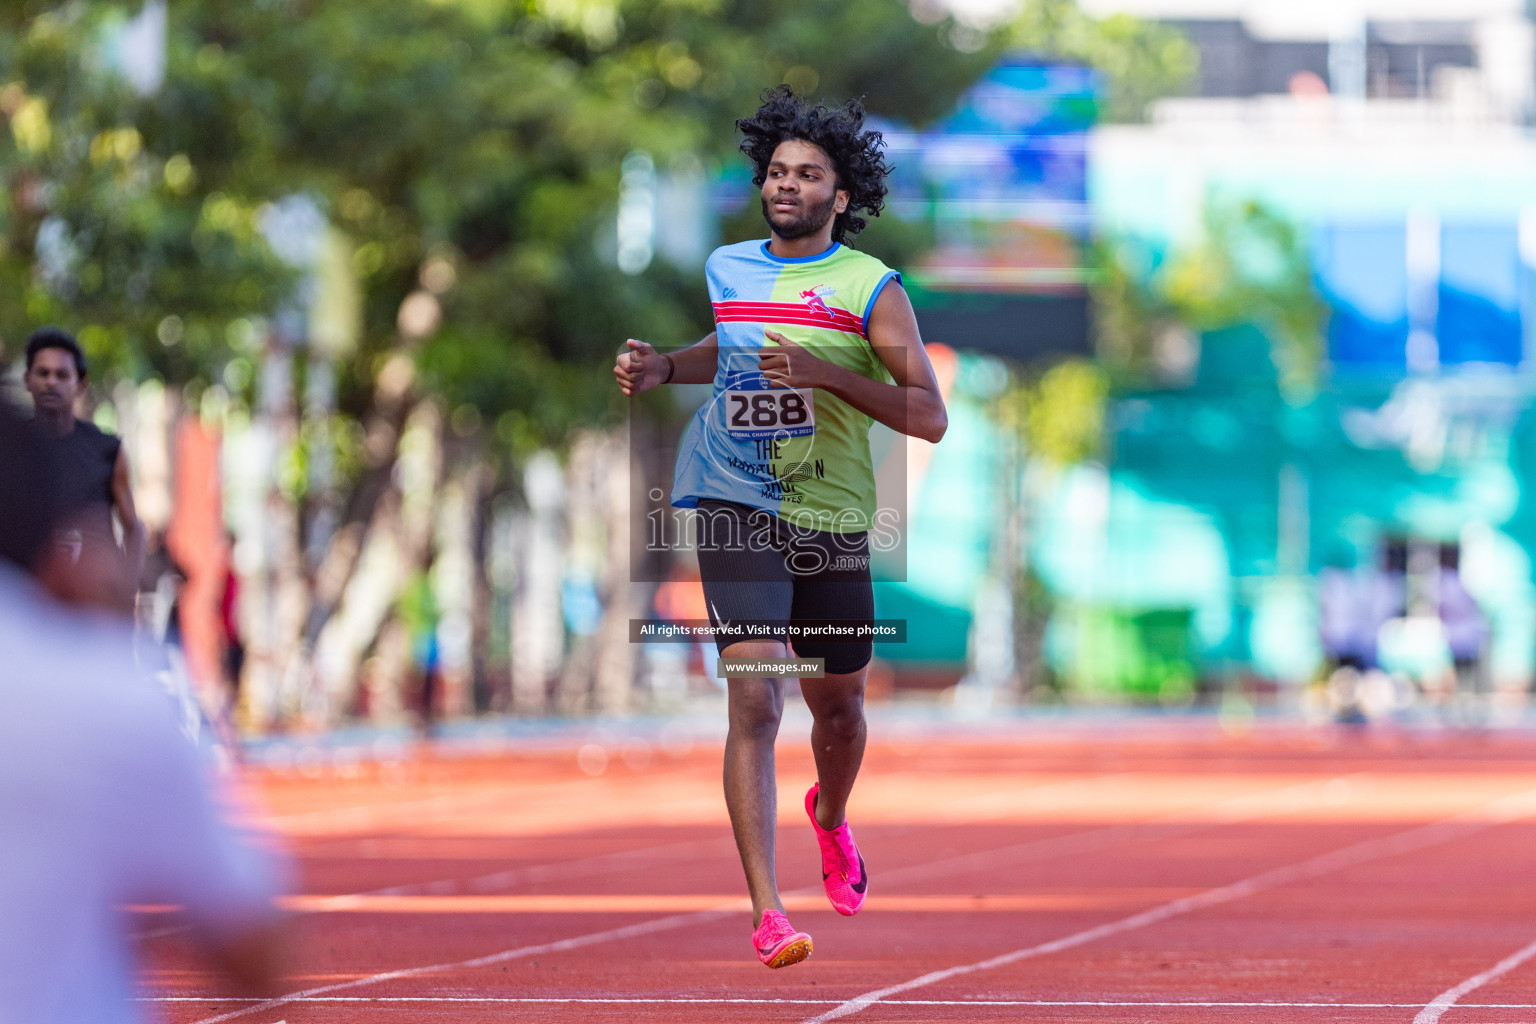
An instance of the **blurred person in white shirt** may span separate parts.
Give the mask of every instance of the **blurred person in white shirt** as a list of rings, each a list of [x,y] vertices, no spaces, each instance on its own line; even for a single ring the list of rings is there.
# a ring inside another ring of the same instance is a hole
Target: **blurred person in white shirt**
[[[225,822],[204,763],[179,730],[167,694],[134,669],[130,619],[96,606],[98,567],[58,541],[71,524],[61,521],[50,446],[38,443],[30,425],[0,407],[0,790],[0,1021],[30,1024],[135,1024],[150,1018],[149,1004],[135,1001],[135,947],[128,905],[179,905],[193,945],[234,982],[254,993],[269,994],[276,985],[279,921],[274,902],[289,868],[283,855],[255,843]]]

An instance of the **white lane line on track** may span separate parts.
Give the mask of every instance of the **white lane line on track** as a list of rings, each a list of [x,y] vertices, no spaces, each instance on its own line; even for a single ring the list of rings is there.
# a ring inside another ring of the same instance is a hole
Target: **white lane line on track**
[[[637,851],[623,851],[571,861],[501,871],[455,883],[451,880],[404,884],[360,892],[337,894],[329,898],[337,908],[358,897],[410,895],[427,892],[443,893],[456,891],[450,885],[478,893],[489,892],[523,882],[537,882],[576,877],[599,873],[613,863],[634,860],[660,859],[684,853],[704,854],[712,847],[734,851],[734,840],[728,836],[715,840],[696,840],[647,848]],[[266,819],[269,824],[340,817],[349,820],[368,811],[366,806],[332,809]],[[1035,787],[1031,795],[1054,792],[1085,784],[1100,784],[1105,776],[1089,775]],[[189,932],[191,925],[177,924],[141,933],[135,939],[146,941]],[[455,799],[450,793],[413,802],[410,806],[419,809],[449,806]],[[1050,840],[1032,841],[1021,846],[1072,839],[1076,836],[1095,837],[1107,830],[1099,829]],[[1015,854],[1016,848],[969,855],[966,859],[980,858],[979,863],[1002,854]],[[917,865],[916,877],[924,874],[923,869],[947,866],[953,862],[943,861],[938,864]],[[1158,826],[1114,826],[1111,828],[1136,830],[1135,838],[1142,838],[1140,830]],[[912,872],[908,869],[885,874],[883,880],[900,877]],[[467,798],[473,801],[485,800],[487,794],[479,793]],[[323,912],[329,907],[318,903],[310,912]],[[1250,799],[1243,796],[1214,806]],[[966,866],[956,863],[957,871]]]
[[[931,972],[900,983],[863,993],[827,1012],[806,1020],[801,1024],[822,1024],[859,1012],[889,996],[970,974],[1074,948],[1094,941],[1141,928],[1202,909],[1238,900],[1273,888],[1388,857],[1416,851],[1466,837],[1498,824],[1536,813],[1536,790],[1529,790],[1437,822],[1376,839],[1365,841],[1155,907],[1149,910],[1044,943],[1011,951],[988,959]]]
[[[1277,802],[1285,808],[1293,809],[1309,806],[1308,800],[1326,792],[1331,785],[1349,780],[1367,773],[1352,773],[1324,780],[1316,780],[1224,799],[1202,807],[1212,818],[1205,820],[1183,820],[1186,812],[1176,812],[1167,819],[1107,826],[1019,843],[1008,846],[880,872],[877,884],[918,880],[963,871],[983,870],[1001,864],[1016,865],[1020,856],[1028,855],[1038,859],[1097,850],[1109,846],[1139,844],[1184,837],[1227,825],[1242,823],[1275,811]]]
[[[292,1000],[296,1003],[354,1004],[496,1004],[696,1005],[805,1006],[837,1005],[838,1001],[831,999],[753,998],[623,997],[336,997],[322,996]],[[1331,1010],[1361,1008],[1410,1009],[1420,1007],[1418,1003],[1363,1002],[1229,1001],[1004,1000],[969,999],[947,1000],[894,999],[881,1002],[883,1006],[1003,1007],[1168,1008],[1311,1008]],[[134,1001],[161,1003],[242,1002],[246,999],[209,997],[146,997]],[[1536,1004],[1457,1004],[1462,1009],[1536,1009]]]
[[[730,835],[715,839],[695,840],[591,856],[577,859],[504,870],[463,880],[447,879],[397,885],[368,891],[335,895],[326,898],[341,902],[360,896],[399,896],[425,894],[446,894],[463,891],[489,892],[515,885],[589,876],[617,869],[626,870],[630,862],[642,863],[735,850]]]
[[[515,884],[540,882],[599,874],[617,867],[621,870],[630,862],[646,862],[734,849],[732,837],[727,836],[712,840],[696,840],[599,855],[573,860],[506,870],[463,880],[447,879],[405,884],[366,891],[331,895],[305,912],[311,913],[346,907],[349,901],[372,896],[400,896],[432,893],[441,895],[464,891],[485,893],[507,888]],[[141,942],[189,932],[191,925],[182,923],[140,933],[134,937]]]
[[[1309,792],[1355,776],[1351,775],[1230,798],[1207,807],[1217,815],[1214,821],[1149,822],[1108,826],[1041,839],[880,872],[880,884],[917,880],[960,871],[985,869],[999,863],[1014,864],[1021,855],[1044,857],[1087,851],[1121,843],[1143,843],[1178,837],[1247,819],[1265,810],[1276,797],[1304,798]],[[511,869],[459,882],[459,891],[490,892],[523,882],[538,882],[597,874],[612,864],[632,860],[662,859],[680,854],[704,854],[713,847],[725,852],[734,851],[734,841],[728,836],[715,840],[699,840],[595,856],[576,861]],[[357,897],[410,895],[431,892],[453,892],[440,881],[412,883],[326,897],[338,909]],[[1101,781],[1100,777],[1088,777],[1039,786],[1036,793],[1052,792]],[[137,938],[147,940],[188,931],[190,926],[182,924],[140,934]],[[319,902],[307,912],[323,912],[330,908]]]
[[[554,863],[507,870],[473,878],[458,884],[476,892],[490,891],[522,882],[536,882],[600,873],[611,862],[658,858],[685,853],[705,854],[712,847],[734,851],[734,839],[727,836],[714,840],[695,840]],[[265,819],[268,827],[320,820],[358,820],[379,809],[375,804],[304,812]],[[406,803],[384,806],[389,811],[441,809],[463,802],[475,803],[507,794],[499,792],[464,795],[443,794]],[[355,893],[337,894],[338,901],[357,896],[406,895],[430,891],[446,892],[452,889],[431,889],[454,879],[424,883],[412,883]],[[1087,775],[1034,787],[1028,794],[1035,797],[1087,785],[1097,785],[1119,776]],[[143,934],[139,938],[150,938],[186,931],[189,926],[181,925]],[[1221,806],[1250,798],[1241,796],[1214,806]],[[583,786],[583,780],[561,785]],[[997,794],[989,793],[982,796],[993,799]],[[1099,830],[1079,835],[1095,835]]]
[[[1262,814],[1274,799],[1300,798],[1326,787],[1331,780],[1313,781],[1217,801],[1204,807],[1218,812],[1218,820],[1207,822],[1110,826],[1011,846],[985,853],[946,858],[889,872],[883,877],[907,879],[963,868],[982,867],[1006,853],[1015,863],[1019,855],[1035,851],[1048,856],[1117,844],[1134,836],[1148,841],[1243,821]],[[746,898],[715,909],[675,915],[631,926],[603,931],[545,944],[517,948],[474,959],[391,971],[277,997],[246,1008],[199,1020],[194,1024],[213,1024],[331,992],[407,977],[489,965],[550,952],[557,952],[715,920],[750,906]],[[781,894],[787,896],[813,894],[818,890],[809,888]]]
[[[264,827],[278,832],[303,834],[309,828],[357,828],[403,821],[418,823],[439,812],[449,811],[460,813],[483,803],[504,804],[527,792],[530,787],[498,785],[487,782],[467,792],[450,791],[388,803],[368,803],[260,816],[257,821]],[[587,786],[591,781],[578,779],[535,784],[532,788],[547,796],[552,793],[577,790]],[[340,838],[335,836],[317,836],[321,838]]]
[[[597,869],[571,871],[572,866],[611,860],[642,859],[655,855],[693,850],[703,854],[708,846],[716,846],[734,852],[734,841],[729,835],[716,840],[696,840],[633,851],[622,851],[579,860],[507,870],[468,880],[463,884],[477,891],[486,891],[481,885],[508,886],[523,881],[543,881],[597,873]],[[1090,774],[1032,787],[1026,795],[1036,798],[1046,795],[1072,791],[1087,785],[1098,786],[1116,778],[1132,777],[1133,773],[1122,773],[1115,775]],[[269,825],[279,822],[290,824],[295,821],[338,816],[349,819],[369,813],[373,805],[308,812],[268,820]],[[389,808],[440,809],[459,801],[478,802],[498,794],[478,793],[460,797],[448,793]],[[407,895],[424,891],[424,886],[440,882],[407,884],[345,895]],[[1218,808],[1269,795],[1265,793],[1229,799],[1212,806]],[[1284,790],[1310,788],[1317,784],[1304,784]],[[998,797],[998,793],[980,794],[987,799]],[[1101,829],[1073,835],[1096,835]],[[586,783],[579,781],[564,785],[580,786]],[[975,820],[984,822],[989,816],[983,815]],[[1209,827],[1207,822],[1193,827]],[[1148,826],[1128,826],[1135,829]]]
[[[1469,978],[1438,996],[1421,1010],[1414,1019],[1414,1024],[1436,1024],[1447,1010],[1457,1003],[1461,996],[1470,992],[1512,970],[1536,955],[1536,942],[1533,942],[1487,970]]]
[[[199,1020],[196,1024],[211,1024],[309,999],[315,996],[376,983],[450,970],[473,969],[546,953],[567,951],[604,942],[637,937],[656,932],[668,930],[687,924],[696,924],[738,913],[750,908],[750,902],[744,898],[716,909],[662,918],[638,924],[537,945],[520,947],[472,959],[396,970],[353,980],[309,989],[268,1000],[252,1006]]]

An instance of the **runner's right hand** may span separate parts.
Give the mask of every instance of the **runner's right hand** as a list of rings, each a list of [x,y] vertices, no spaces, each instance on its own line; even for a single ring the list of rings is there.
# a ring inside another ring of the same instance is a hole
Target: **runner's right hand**
[[[664,356],[656,352],[650,344],[630,338],[626,343],[627,349],[621,352],[617,358],[614,373],[621,391],[627,396],[632,396],[651,389],[664,382],[668,374],[667,362]]]

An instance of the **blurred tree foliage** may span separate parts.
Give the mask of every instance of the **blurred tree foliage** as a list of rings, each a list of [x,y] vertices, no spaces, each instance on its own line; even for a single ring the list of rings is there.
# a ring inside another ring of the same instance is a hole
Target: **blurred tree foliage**
[[[0,109],[10,122],[1,151],[9,202],[0,207],[0,336],[14,343],[42,321],[76,328],[91,357],[105,368],[140,376],[154,372],[176,381],[197,373],[249,340],[240,318],[265,307],[268,294],[287,286],[290,275],[256,235],[252,201],[244,196],[198,188],[197,173],[180,149],[158,146],[138,97],[111,65],[102,37],[123,20],[79,7],[64,7],[30,16],[21,4],[5,5],[0,40]]]
[[[560,442],[574,425],[620,414],[605,365],[626,335],[681,345],[706,332],[710,319],[696,270],[657,260],[641,275],[620,274],[609,251],[622,159],[635,149],[650,151],[662,171],[687,161],[751,193],[731,123],[778,81],[829,101],[860,95],[873,114],[921,126],[940,116],[1007,45],[1103,67],[1110,81],[1109,117],[1138,116],[1146,99],[1173,89],[1193,68],[1181,37],[1127,18],[1089,19],[1066,0],[1028,0],[1016,21],[984,31],[959,24],[937,7],[876,0],[795,0],[769,8],[744,0],[344,0],[256,0],[241,4],[183,0],[169,6],[163,81],[141,93],[124,72],[123,31],[140,11],[138,3],[31,1],[0,6],[0,162],[9,201],[0,205],[0,337],[12,345],[42,321],[75,328],[105,375],[162,378],[172,385],[222,383],[249,400],[272,319],[302,294],[303,274],[275,254],[263,227],[275,206],[302,195],[330,226],[362,300],[357,338],[337,361],[343,419],[363,421],[376,403],[378,375],[403,342],[396,321],[404,300],[427,285],[441,304],[441,325],[412,349],[418,387],[509,450]],[[859,244],[898,264],[931,242],[927,225],[880,220]],[[333,432],[342,468],[358,466],[361,439],[345,425]],[[761,231],[754,203],[725,225],[729,237]]]
[[[1030,451],[1060,466],[1099,456],[1102,447],[1107,400],[1113,385],[1141,376],[1151,360],[1160,319],[1173,314],[1124,263],[1120,244],[1095,240],[1086,247],[1085,264],[1094,270],[1093,300],[1098,360],[1070,358],[1045,367],[1023,368],[996,409],[1001,419],[1023,435]],[[1182,91],[1198,72],[1198,52],[1182,32],[1122,14],[1097,19],[1081,10],[1073,0],[1026,0],[1003,32],[1004,46],[1038,53],[1045,58],[1082,63],[1101,70],[1106,88],[1098,113],[1102,122],[1144,121],[1150,101]]]
[[[1107,385],[1105,374],[1090,360],[1073,359],[1064,361],[1050,368],[1036,381],[1026,385],[1028,397],[1025,431],[1032,451],[1060,465],[1068,465],[1097,455],[1102,443]]]
[[[995,48],[955,50],[950,19],[921,23],[887,0],[797,0],[769,8],[744,0],[259,0],[241,4],[188,0],[170,4],[164,82],[140,94],[121,71],[121,34],[138,5],[75,1],[62,4],[16,3],[0,10],[0,110],[9,122],[0,150],[10,201],[0,213],[0,336],[12,343],[44,320],[76,328],[101,365],[127,377],[159,376],[173,384],[223,381],[248,389],[266,323],[299,295],[300,273],[275,255],[261,228],[274,203],[304,195],[337,232],[362,296],[359,338],[338,367],[342,410],[355,419],[368,414],[378,374],[402,341],[396,322],[403,301],[425,285],[438,295],[442,324],[417,349],[418,386],[441,396],[450,409],[469,405],[500,439],[522,447],[562,440],[571,425],[615,414],[619,404],[605,367],[626,335],[683,344],[708,330],[708,310],[696,274],[658,260],[640,276],[621,275],[601,241],[612,229],[622,159],[634,149],[648,150],[662,170],[684,156],[708,166],[735,159],[732,120],[752,109],[762,89],[787,80],[810,95],[859,96],[878,114],[919,123],[942,112],[991,61]]]
[[[1100,116],[1106,121],[1131,122],[1144,120],[1150,101],[1180,92],[1198,71],[1198,51],[1181,32],[1121,13],[1098,19],[1082,11],[1073,0],[1026,0],[1007,32],[1008,45],[1066,60],[1077,61],[1100,69],[1105,74],[1107,90]]]
[[[1299,229],[1276,211],[1250,200],[1234,203],[1208,202],[1204,211],[1204,229],[1198,244],[1172,255],[1161,275],[1162,294],[1186,324],[1202,332],[1246,323],[1260,326],[1269,335],[1282,382],[1288,389],[1305,390],[1314,385],[1321,355],[1327,307],[1316,289],[1311,259]]]
[[[1268,334],[1282,385],[1291,394],[1303,394],[1315,386],[1328,308],[1316,289],[1310,257],[1299,228],[1271,209],[1253,200],[1233,202],[1207,199],[1201,234],[1192,244],[1171,249],[1155,267],[1145,248],[1128,239],[1102,239],[1093,250],[1097,273],[1094,293],[1099,355],[1119,383],[1137,385],[1168,371],[1167,342],[1186,329],[1202,332],[1243,324],[1257,325]]]
[[[1074,357],[1058,361],[1039,372],[1011,372],[1008,388],[992,402],[991,415],[1001,427],[1023,439],[1028,453],[1058,467],[1066,466],[1099,456],[1103,445],[1106,408],[1111,378],[1095,360]]]

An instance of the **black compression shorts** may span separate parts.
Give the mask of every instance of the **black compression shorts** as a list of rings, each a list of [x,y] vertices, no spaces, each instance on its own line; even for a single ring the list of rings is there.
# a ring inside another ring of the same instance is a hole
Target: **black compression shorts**
[[[718,629],[722,623],[765,622],[779,626],[777,638],[786,641],[790,622],[812,629],[820,623],[837,623],[840,629],[873,624],[874,610],[867,532],[838,534],[795,526],[769,512],[736,503],[701,499],[697,518],[698,561],[711,623]],[[854,673],[870,663],[873,644],[866,629],[862,636],[833,639],[800,637],[789,641],[797,658],[823,658],[826,673]],[[722,651],[742,637],[716,635],[717,648]]]

